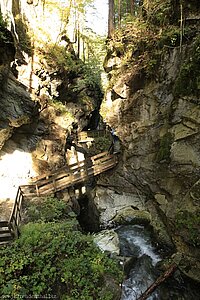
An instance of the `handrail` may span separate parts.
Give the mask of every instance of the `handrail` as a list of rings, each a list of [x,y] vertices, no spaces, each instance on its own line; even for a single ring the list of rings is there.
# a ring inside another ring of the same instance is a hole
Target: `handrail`
[[[78,183],[84,182],[88,177],[95,176],[116,165],[117,161],[116,156],[112,155],[107,152],[103,152],[90,158],[85,159],[69,165],[55,172],[50,174],[48,173],[43,176],[39,178],[37,177],[32,179],[32,185],[26,185],[20,186],[25,196],[40,196],[45,195],[51,192],[59,191],[63,189]]]
[[[89,140],[92,138],[104,137],[107,136],[111,138],[112,140],[112,136],[111,132],[105,129],[106,130],[94,130],[82,131],[77,134],[77,138],[78,142]]]
[[[22,208],[23,194],[20,186],[19,186],[17,191],[17,195],[16,196],[14,205],[11,213],[10,218],[8,224],[9,222],[9,228],[11,232],[14,237],[18,237],[19,233],[18,227],[21,220],[21,212]]]
[[[21,220],[22,205],[23,197],[48,195],[49,193],[59,191],[65,188],[75,185],[75,184],[87,181],[89,177],[95,176],[115,166],[118,161],[116,155],[111,154],[108,152],[104,152],[94,156],[90,158],[85,159],[61,168],[55,172],[51,173],[47,173],[41,176],[33,178],[31,184],[27,185],[20,185],[18,189],[12,211],[10,216],[9,221],[0,221],[0,234],[4,232],[9,233],[12,238],[17,238],[19,235],[19,224]],[[6,228],[6,231],[1,229],[2,228]]]

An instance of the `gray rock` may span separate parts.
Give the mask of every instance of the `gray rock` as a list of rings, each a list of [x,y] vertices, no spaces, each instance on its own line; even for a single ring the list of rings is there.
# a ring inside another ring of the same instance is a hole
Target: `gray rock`
[[[120,250],[119,245],[119,239],[117,233],[113,230],[104,230],[99,233],[94,235],[94,241],[97,246],[104,252],[108,252],[112,254],[119,255]]]

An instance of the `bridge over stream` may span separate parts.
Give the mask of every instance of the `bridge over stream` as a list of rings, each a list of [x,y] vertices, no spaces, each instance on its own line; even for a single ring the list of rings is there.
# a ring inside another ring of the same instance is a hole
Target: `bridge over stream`
[[[33,178],[30,184],[26,185],[20,185],[18,188],[15,200],[9,220],[4,220],[0,221],[0,244],[4,244],[18,237],[19,233],[19,225],[21,220],[22,214],[22,203],[24,198],[45,196],[65,189],[69,187],[72,187],[77,184],[82,184],[86,183],[89,179],[102,173],[114,167],[118,163],[118,159],[116,154],[111,154],[107,151],[101,153],[96,155],[76,162],[72,164],[67,164],[63,167],[54,172],[49,172],[37,177]],[[87,142],[91,140],[91,132],[88,137],[84,132],[79,138],[80,143],[83,139]],[[95,132],[96,135],[100,133]]]

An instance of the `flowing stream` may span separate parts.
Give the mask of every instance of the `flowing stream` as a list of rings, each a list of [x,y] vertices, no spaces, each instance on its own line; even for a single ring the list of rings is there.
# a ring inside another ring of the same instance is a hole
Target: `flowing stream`
[[[122,291],[122,295],[121,300],[132,300],[137,299],[139,295],[143,292],[155,281],[156,277],[155,266],[161,259],[158,254],[156,254],[155,250],[151,244],[150,236],[147,231],[145,231],[143,226],[135,225],[130,226],[123,226],[116,230],[118,234],[120,242],[120,251],[122,256],[127,257],[132,257],[133,265],[129,272],[128,278],[123,282]],[[149,300],[159,299],[159,295],[158,292],[154,292],[149,298]]]
[[[129,257],[131,262],[130,267],[126,270],[127,276],[123,283],[121,300],[136,300],[156,279],[161,274],[158,272],[157,263],[162,260],[155,248],[152,244],[151,235],[145,228],[144,226],[134,225],[129,225],[125,226],[121,226],[115,230],[119,236],[120,246],[120,255],[125,258]],[[172,277],[159,287],[148,298],[148,300],[196,300],[200,299],[198,291],[182,278],[179,273],[176,278]]]

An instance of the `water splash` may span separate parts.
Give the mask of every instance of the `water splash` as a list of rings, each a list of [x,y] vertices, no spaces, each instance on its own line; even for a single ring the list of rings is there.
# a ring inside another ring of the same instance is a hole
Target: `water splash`
[[[132,267],[127,279],[123,282],[122,289],[122,293],[121,300],[135,300],[154,282],[156,278],[155,271],[155,266],[161,259],[157,253],[151,242],[150,236],[143,226],[134,225],[124,226],[116,230],[119,236],[121,256],[136,257],[136,261]],[[154,292],[148,299],[153,300],[159,299],[159,295],[158,292]]]

